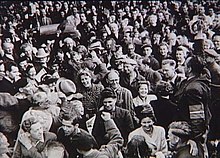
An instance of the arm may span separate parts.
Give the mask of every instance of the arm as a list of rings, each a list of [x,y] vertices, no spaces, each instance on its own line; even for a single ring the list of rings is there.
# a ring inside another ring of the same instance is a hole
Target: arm
[[[107,145],[103,145],[100,149],[101,152],[103,152],[108,155],[113,155],[111,154],[117,155],[118,151],[119,151],[123,144],[123,139],[119,130],[116,125],[112,119],[110,119],[110,114],[105,112],[103,112],[102,115],[101,115],[104,121],[104,125],[107,133],[109,136],[110,141],[109,142]]]

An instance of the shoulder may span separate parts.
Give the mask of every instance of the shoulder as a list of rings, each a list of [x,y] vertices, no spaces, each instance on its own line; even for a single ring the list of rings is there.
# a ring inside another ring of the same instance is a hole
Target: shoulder
[[[163,127],[154,125],[154,130],[159,133],[164,133],[165,135],[165,129]]]
[[[45,132],[44,135],[46,140],[56,140],[57,139],[57,135],[55,133],[49,132]]]

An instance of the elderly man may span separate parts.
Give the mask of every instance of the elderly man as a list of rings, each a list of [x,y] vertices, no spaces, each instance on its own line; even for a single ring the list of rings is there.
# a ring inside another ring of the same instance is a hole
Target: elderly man
[[[134,60],[129,58],[125,59],[124,58],[123,64],[124,62],[124,72],[120,74],[120,85],[128,89],[132,92],[133,97],[136,97],[138,94],[138,81],[145,81],[145,79],[141,74],[140,76],[139,72],[135,69],[137,65],[137,62]]]
[[[172,157],[179,158],[204,158],[204,156],[201,144],[197,144],[198,151],[198,155],[196,156],[192,156],[190,153],[190,146],[188,143],[189,140],[191,136],[191,129],[190,125],[187,122],[181,121],[177,122],[174,122],[169,125],[168,138],[169,136],[169,146],[172,151],[174,151]]]
[[[118,106],[122,108],[126,109],[130,111],[131,111],[135,110],[133,108],[133,98],[130,90],[128,90],[128,89],[121,86],[120,87],[119,81],[120,83],[120,79],[118,71],[114,70],[111,70],[107,75],[107,82],[110,88],[111,88],[116,92],[117,96],[117,106]]]

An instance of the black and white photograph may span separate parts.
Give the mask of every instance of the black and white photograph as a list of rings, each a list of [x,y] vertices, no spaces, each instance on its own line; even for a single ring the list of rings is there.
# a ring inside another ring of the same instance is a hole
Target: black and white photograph
[[[220,158],[220,0],[121,0],[117,1],[105,0],[100,1],[92,0],[85,1],[47,0],[17,1],[1,0],[0,5],[0,158]]]

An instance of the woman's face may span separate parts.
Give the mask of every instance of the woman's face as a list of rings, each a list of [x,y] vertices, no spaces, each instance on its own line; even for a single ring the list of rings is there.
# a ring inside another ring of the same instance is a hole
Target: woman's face
[[[176,53],[176,57],[177,61],[185,61],[185,59],[186,57],[184,52],[180,50],[181,51],[177,51]]]
[[[168,48],[164,45],[160,46],[160,49],[159,50],[161,55],[165,57],[166,55],[167,57],[168,52]]]
[[[29,78],[34,79],[36,75],[36,71],[34,67],[32,67],[28,72],[28,74]]]
[[[42,125],[38,122],[38,123],[32,125],[31,128],[30,133],[32,138],[36,140],[40,140],[43,139],[43,129]]]
[[[153,127],[154,122],[150,117],[146,117],[141,120],[141,125],[144,131],[147,132],[151,131]]]
[[[92,84],[91,85],[92,81],[91,83],[91,77],[87,75],[82,75],[81,77],[81,81],[82,85],[86,88],[90,88]]]
[[[142,97],[146,97],[148,93],[148,86],[145,84],[141,84],[143,85],[140,85],[139,91],[139,95]]]

